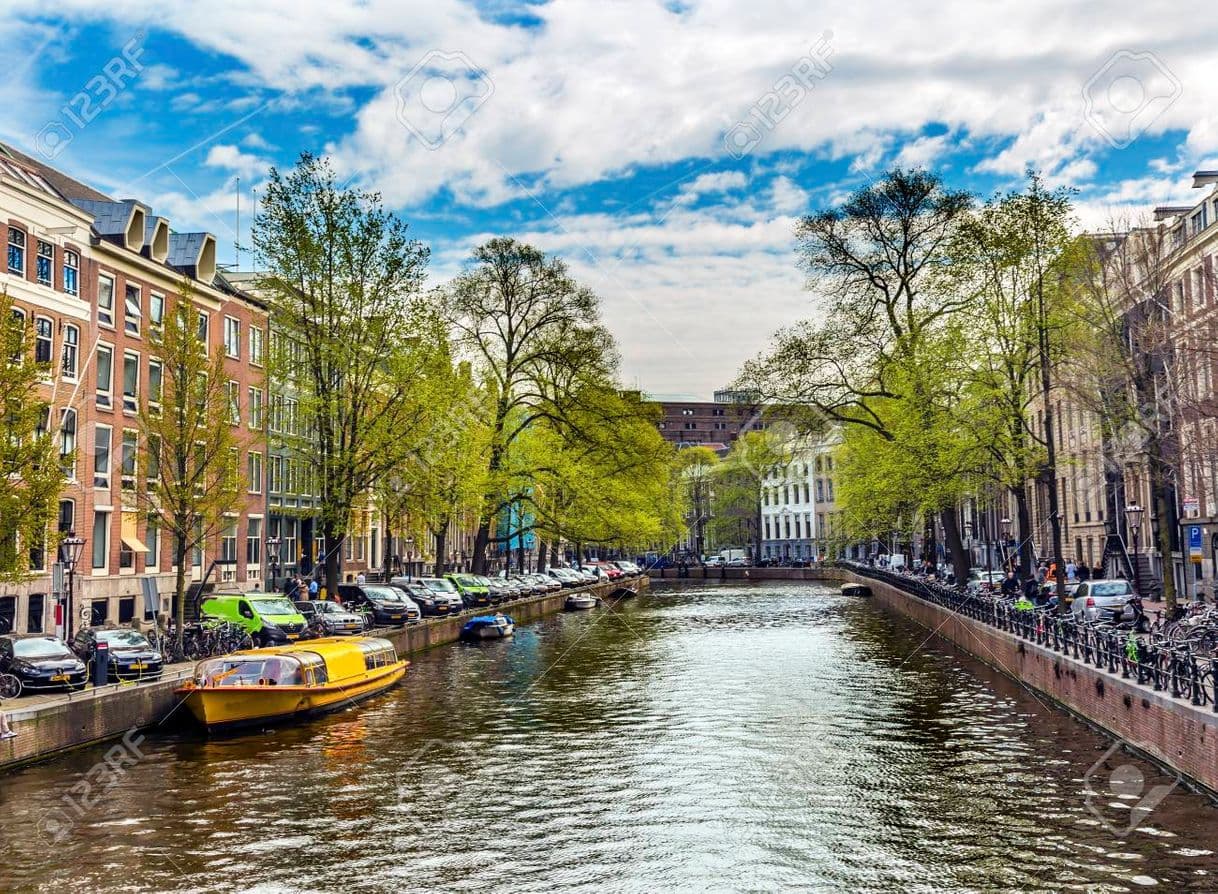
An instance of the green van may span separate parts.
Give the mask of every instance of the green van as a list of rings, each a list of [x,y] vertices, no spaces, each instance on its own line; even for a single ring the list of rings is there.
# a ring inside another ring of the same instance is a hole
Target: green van
[[[201,612],[206,616],[237,624],[249,632],[256,646],[286,643],[300,639],[307,627],[307,620],[286,597],[262,592],[244,594],[225,594],[208,597],[201,603]]]
[[[466,608],[473,608],[492,605],[489,589],[489,582],[484,578],[475,575],[463,573],[447,574],[446,579],[456,588]]]

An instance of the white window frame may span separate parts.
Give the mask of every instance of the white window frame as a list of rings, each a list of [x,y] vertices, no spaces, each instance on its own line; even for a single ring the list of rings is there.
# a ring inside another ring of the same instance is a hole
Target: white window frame
[[[240,359],[240,320],[230,316],[224,316],[224,339],[226,356],[233,359]]]
[[[251,325],[248,332],[249,350],[249,360],[252,365],[262,367],[264,358],[264,330],[260,327]]]
[[[263,390],[255,386],[249,386],[248,391],[248,403],[249,409],[247,414],[249,428],[253,430],[261,430],[263,423]]]
[[[77,459],[75,455],[79,439],[79,417],[76,409],[68,407],[60,410],[60,418],[59,445],[61,466],[71,456],[71,466],[64,465],[65,474],[69,481],[76,481],[76,469]],[[73,422],[69,428],[67,422],[69,418]]]
[[[124,351],[123,357],[122,392],[123,412],[130,415],[137,414],[139,407],[140,377],[140,353],[133,351]],[[127,392],[127,378],[126,373],[128,360],[133,360],[135,372],[134,393],[129,396]]]
[[[124,292],[124,331],[129,335],[139,336],[140,332],[140,323],[143,311],[142,306],[143,289],[136,283],[126,282]],[[134,291],[134,300],[130,295]]]
[[[71,381],[78,381],[79,371],[80,328],[74,324],[65,324],[61,345],[61,359],[60,370],[63,377]],[[69,368],[68,360],[71,356],[71,363]],[[74,335],[74,340],[70,340],[70,335]]]
[[[54,244],[44,240],[36,240],[35,267],[35,278],[38,283],[45,286],[53,287],[54,283],[55,261],[55,249]],[[39,260],[44,258],[49,258],[48,268],[49,272],[49,278],[44,279],[38,274]],[[49,255],[42,252],[44,247],[51,249]]]
[[[259,451],[254,451],[250,450],[247,455],[247,466],[248,492],[252,494],[262,494],[263,463],[263,454]]]
[[[94,425],[92,475],[94,488],[107,490],[111,487],[113,464],[113,427],[107,424],[98,424]],[[105,470],[99,469],[98,457],[100,453],[99,448],[102,442],[101,435],[105,432]]]
[[[120,469],[121,489],[125,492],[135,493],[139,477],[139,434],[137,430],[131,429],[123,429],[120,444]],[[126,470],[127,460],[127,448],[129,444],[133,445],[131,456],[132,462],[130,475]],[[129,440],[129,436],[134,436],[133,440]]]
[[[117,283],[115,277],[106,273],[99,273],[97,305],[97,312],[98,324],[110,328],[114,328],[114,301]],[[109,299],[108,304],[102,301],[107,291],[102,284],[109,282]]]
[[[80,261],[78,252],[65,248],[63,255],[63,289],[66,295],[79,296],[79,275]],[[68,276],[68,270],[73,272],[73,277]]]
[[[99,377],[95,386],[97,406],[110,409],[114,406],[113,397],[114,363],[114,346],[102,343],[98,343],[96,348],[95,371],[100,371],[100,358],[103,353],[109,356],[108,382],[104,386]]]
[[[34,337],[34,352],[35,362],[46,363],[51,367],[51,372],[54,373],[54,336],[55,324],[52,318],[44,316],[35,316],[33,329]],[[39,344],[45,344],[45,359],[39,360]],[[43,336],[40,332],[40,323],[46,323],[47,334]]]
[[[154,291],[150,291],[149,296],[149,322],[151,327],[155,328],[159,328],[163,325],[163,321],[165,305],[165,297],[163,293]],[[156,308],[159,308],[158,312],[154,313]]]
[[[148,403],[150,408],[160,409],[163,397],[164,379],[163,381],[164,372],[163,361],[158,358],[149,358],[148,387]],[[152,373],[155,368],[160,374],[156,377],[158,385],[155,393],[152,386],[154,378]]]
[[[240,393],[241,389],[239,381],[233,380],[229,380],[226,385],[226,398],[228,407],[229,423],[240,426],[241,420]]]

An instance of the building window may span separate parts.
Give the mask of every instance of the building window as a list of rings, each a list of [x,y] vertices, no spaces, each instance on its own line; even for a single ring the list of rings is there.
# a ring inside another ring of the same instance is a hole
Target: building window
[[[198,311],[198,327],[197,332],[198,340],[206,347],[209,341],[209,315],[204,311]]]
[[[239,358],[240,352],[240,323],[237,319],[225,316],[224,336],[225,350],[228,357],[233,358]]]
[[[27,618],[26,633],[39,633],[43,632],[46,598],[46,594],[35,593],[28,596],[27,611]]]
[[[135,413],[138,409],[139,355],[134,353],[126,352],[124,356],[123,377],[123,410],[127,413]]]
[[[78,375],[79,345],[79,330],[77,326],[69,324],[64,328],[62,351],[62,372],[64,377],[75,380]]]
[[[98,407],[107,408],[112,408],[113,348],[109,346],[99,344],[96,349],[96,373],[97,377],[96,392],[96,399]]]
[[[43,364],[51,364],[53,355],[53,322],[47,317],[36,317],[35,322],[35,345],[34,358],[36,363]]]
[[[26,242],[26,234],[21,230],[10,227],[8,241],[8,272],[24,277],[25,273],[24,261]]]
[[[124,597],[119,600],[119,605],[118,624],[128,624],[134,619],[135,613],[135,597]]]
[[[145,567],[147,571],[154,571],[159,569],[160,561],[160,550],[159,523],[156,516],[150,516],[147,523],[145,539],[147,548]]]
[[[229,381],[226,386],[229,415],[229,420],[232,424],[236,425],[240,424],[240,384],[235,381]]]
[[[682,415],[687,416],[694,416],[694,410],[686,408],[681,410]]]
[[[133,430],[124,430],[122,438],[121,467],[121,486],[124,491],[135,492],[135,487],[137,468],[138,442],[138,433]]]
[[[93,487],[98,488],[110,488],[110,466],[112,429],[108,426],[98,425],[95,428],[94,445],[94,472]]]
[[[128,334],[138,335],[140,330],[140,321],[142,313],[141,291],[139,286],[128,283],[125,289],[124,316],[125,330]]]
[[[164,304],[164,295],[154,292],[150,292],[149,315],[150,324],[154,327],[159,327],[163,324]]]
[[[77,296],[79,292],[78,278],[79,264],[79,257],[76,252],[69,250],[65,250],[64,255],[63,284],[64,292],[73,296]]]
[[[153,359],[149,361],[148,390],[148,401],[151,406],[159,406],[162,398],[162,384],[163,370],[162,361]]]
[[[221,539],[221,551],[220,562],[226,564],[237,562],[237,526],[236,522],[232,522],[223,529]]]
[[[264,347],[264,332],[260,327],[252,326],[249,331],[250,362],[255,365],[262,365],[263,361]]]
[[[249,428],[256,430],[261,430],[263,423],[262,413],[263,399],[263,393],[261,389],[253,387],[249,387],[248,392],[249,414]]]
[[[61,463],[64,467],[66,476],[71,480],[75,480],[75,465],[74,456],[76,448],[77,422],[76,410],[64,408],[61,412],[61,444],[60,449]]]
[[[50,243],[39,240],[37,244],[36,269],[36,278],[40,284],[51,286],[53,279],[54,255],[54,246]]]
[[[247,573],[252,569],[259,567],[261,563],[262,519],[258,518],[248,518],[246,553]]]
[[[149,492],[153,491],[159,482],[161,442],[159,436],[150,433],[147,438],[146,468],[146,479]]]
[[[108,563],[110,515],[109,511],[95,511],[92,536],[92,568],[99,570],[105,569]]]
[[[114,324],[113,308],[114,302],[115,282],[111,276],[102,273],[99,277],[98,300],[98,323],[112,328]]]
[[[270,458],[268,487],[269,492],[275,494],[282,493],[283,485],[283,458],[277,455]]]
[[[260,452],[251,451],[247,456],[247,467],[248,489],[250,493],[258,494],[262,492],[262,464],[263,458]]]
[[[75,530],[74,518],[75,502],[69,499],[59,501],[59,507],[57,523],[57,529],[59,533],[66,534]]]

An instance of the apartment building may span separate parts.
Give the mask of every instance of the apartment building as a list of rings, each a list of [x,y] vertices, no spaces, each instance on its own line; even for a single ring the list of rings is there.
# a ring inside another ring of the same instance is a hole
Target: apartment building
[[[761,559],[832,560],[842,554],[842,532],[836,498],[836,472],[833,453],[841,441],[840,432],[835,432],[794,451],[790,461],[766,476],[761,485]]]
[[[236,587],[257,587],[263,576],[265,436],[258,413],[265,400],[263,364],[267,320],[264,308],[217,273],[215,238],[207,233],[179,233],[149,206],[135,199],[114,199],[10,147],[0,145],[0,237],[8,248],[0,284],[15,301],[16,312],[33,319],[36,358],[54,364],[44,392],[51,408],[47,423],[58,437],[66,475],[55,525],[86,540],[74,569],[73,629],[81,624],[124,623],[153,614],[141,595],[146,585],[157,603],[155,611],[168,612],[174,577],[169,539],[153,517],[137,509],[135,495],[141,486],[138,410],[159,395],[162,369],[150,346],[150,334],[161,322],[165,310],[189,283],[198,311],[199,332],[212,351],[223,346],[240,468],[247,473],[247,495],[219,536],[190,555],[189,579],[202,582],[204,577]],[[16,631],[53,631],[67,609],[53,589],[53,553],[37,548],[31,550],[32,580],[0,590],[0,614]]]

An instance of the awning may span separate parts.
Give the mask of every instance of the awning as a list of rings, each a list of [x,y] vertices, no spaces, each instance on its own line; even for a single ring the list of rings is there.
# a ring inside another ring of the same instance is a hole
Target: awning
[[[122,512],[121,517],[121,541],[133,552],[148,552],[149,548],[137,537],[139,513],[135,512]]]

